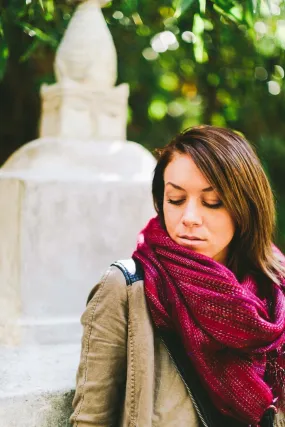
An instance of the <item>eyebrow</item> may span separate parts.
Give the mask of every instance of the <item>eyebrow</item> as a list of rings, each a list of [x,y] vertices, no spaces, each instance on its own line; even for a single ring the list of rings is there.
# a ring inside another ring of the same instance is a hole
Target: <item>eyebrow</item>
[[[171,185],[173,187],[178,190],[187,191],[184,188],[178,185],[171,182],[168,182],[164,185],[168,186],[166,185]],[[214,188],[211,186],[208,187],[201,190],[203,192],[209,192],[214,191]]]

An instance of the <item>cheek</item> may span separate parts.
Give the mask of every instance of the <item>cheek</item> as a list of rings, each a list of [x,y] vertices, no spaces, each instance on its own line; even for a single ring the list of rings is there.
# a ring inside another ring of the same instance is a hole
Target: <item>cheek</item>
[[[173,231],[178,224],[180,220],[180,212],[178,208],[176,207],[171,206],[169,203],[164,203],[163,208],[164,215],[164,219],[167,231],[168,231],[170,235],[172,230]]]
[[[216,217],[214,221],[212,221],[212,228],[216,235],[218,240],[220,241],[224,241],[228,243],[231,241],[234,235],[235,231],[235,227],[234,222],[228,213],[226,212],[221,215],[217,217]]]

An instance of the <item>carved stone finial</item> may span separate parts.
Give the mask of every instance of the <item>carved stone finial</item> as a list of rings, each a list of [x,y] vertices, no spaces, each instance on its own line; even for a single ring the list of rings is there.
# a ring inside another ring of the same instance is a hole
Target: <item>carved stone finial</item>
[[[101,11],[101,6],[108,2],[105,0],[85,0],[79,5],[72,18],[61,42],[56,55],[55,66],[55,71],[56,77],[59,82],[68,81],[87,83],[100,90],[114,86],[117,78],[117,61],[116,52],[112,37],[109,31]]]
[[[114,88],[117,75],[117,58],[114,43],[100,8],[108,1],[104,0],[81,0],[71,20],[57,51],[55,63],[55,72],[58,83],[49,86],[43,84],[41,91],[43,103],[40,130],[40,137],[50,136],[80,139],[116,139],[125,140],[126,136],[128,85],[124,84]]]
[[[99,3],[100,7],[102,7],[106,4],[109,3],[110,0],[98,0],[98,5]],[[82,3],[87,1],[89,0],[69,0],[69,2],[78,3]]]

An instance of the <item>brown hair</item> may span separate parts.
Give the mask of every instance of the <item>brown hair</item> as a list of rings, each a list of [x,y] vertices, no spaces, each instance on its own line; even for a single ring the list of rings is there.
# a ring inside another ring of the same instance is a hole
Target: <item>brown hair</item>
[[[275,226],[275,205],[271,187],[259,160],[255,152],[248,142],[240,135],[228,129],[205,125],[191,128],[178,135],[163,149],[157,150],[158,156],[158,162],[155,169],[152,187],[154,205],[164,227],[163,203],[164,191],[164,172],[166,167],[177,153],[190,155],[193,160],[209,182],[217,190],[224,205],[231,215],[235,223],[236,231],[230,246],[230,252],[227,266],[239,277],[252,269],[279,284],[279,277],[285,275],[285,270],[277,254],[273,251],[272,242]]]

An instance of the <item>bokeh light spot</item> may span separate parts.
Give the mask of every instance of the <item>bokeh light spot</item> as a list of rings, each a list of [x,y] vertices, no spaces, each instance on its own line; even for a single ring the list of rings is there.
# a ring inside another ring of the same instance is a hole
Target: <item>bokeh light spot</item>
[[[184,33],[183,31],[181,38],[182,36],[182,40],[188,43],[195,43],[196,41],[196,37],[194,33],[190,31],[185,31]]]
[[[215,126],[219,126],[223,127],[226,126],[226,121],[223,115],[222,115],[218,113],[214,113],[211,117],[211,124]]]
[[[272,3],[271,6],[271,11],[272,15],[279,16],[281,12],[281,11],[280,7],[276,4]]]
[[[119,20],[123,18],[124,16],[122,12],[120,11],[115,11],[112,16],[114,17],[112,18]]]
[[[195,84],[188,83],[184,83],[181,90],[183,95],[188,97],[189,98],[194,98],[197,94],[197,88]]]
[[[140,25],[137,29],[136,34],[137,32],[137,35],[145,37],[149,36],[151,34],[151,30],[148,26],[144,25]]]
[[[264,22],[260,21],[259,21],[255,23],[254,26],[255,31],[260,34],[263,35],[267,33],[267,26]]]
[[[166,103],[163,101],[158,99],[154,99],[149,106],[148,110],[148,114],[151,119],[158,120],[158,121],[163,119],[167,113],[168,108],[167,107]]]
[[[172,50],[176,50],[179,45],[177,47],[177,40],[175,34],[174,34],[170,31],[164,31],[162,32],[157,34],[153,37],[151,41],[151,45],[153,50],[159,53],[162,53],[169,49]]]
[[[280,93],[281,89],[279,83],[275,81],[272,80],[268,82],[268,90],[271,95],[278,95]]]
[[[220,81],[220,77],[216,74],[212,73],[209,73],[207,77],[207,80],[210,85],[215,87],[219,85]]]
[[[159,83],[161,87],[165,90],[169,91],[173,91],[177,89],[179,85],[179,80],[176,74],[174,73],[165,73],[163,74],[162,74],[159,80]]]
[[[274,65],[274,76],[275,74],[276,78],[283,79],[285,74],[284,71],[284,69],[279,65]]]
[[[267,79],[268,75],[268,74],[267,70],[263,67],[259,67],[261,66],[255,68],[255,78],[258,80],[263,81]]]
[[[156,52],[150,47],[146,48],[142,51],[143,58],[144,57],[146,60],[151,61],[156,60],[158,57],[159,56],[157,52]]]
[[[170,115],[172,117],[178,117],[184,114],[185,112],[185,108],[181,102],[177,101],[172,101],[168,106],[168,115]]]

